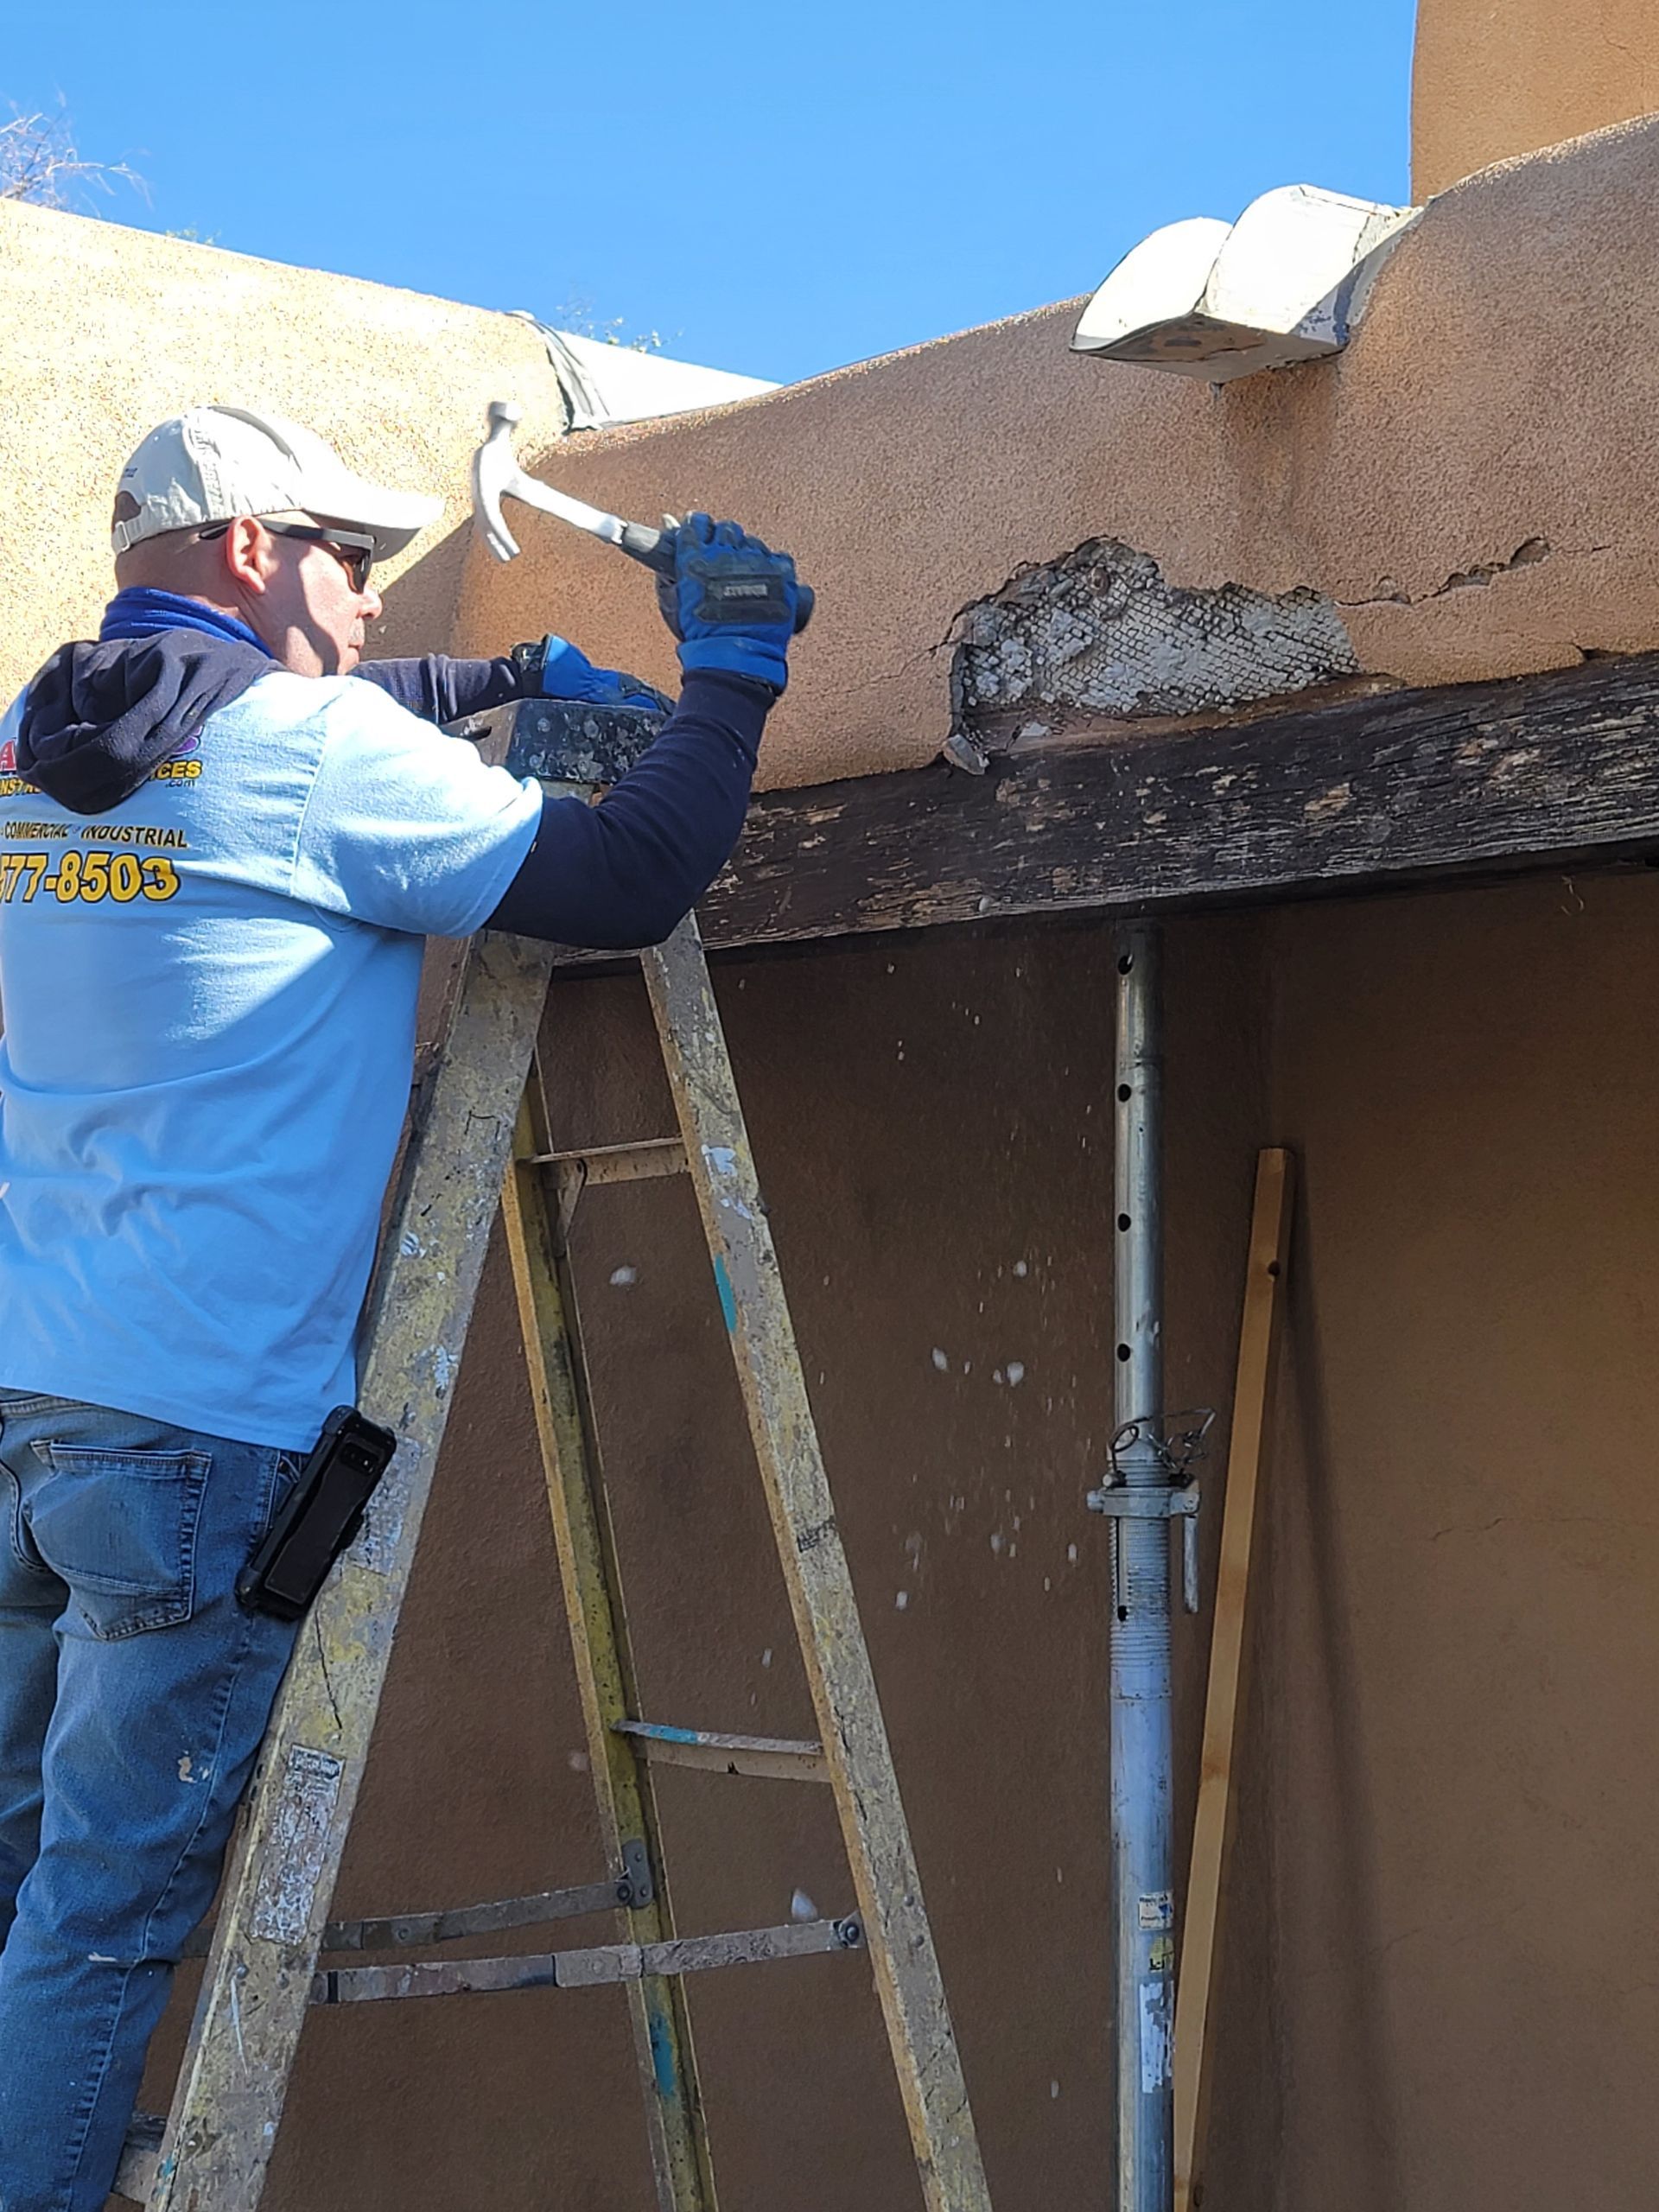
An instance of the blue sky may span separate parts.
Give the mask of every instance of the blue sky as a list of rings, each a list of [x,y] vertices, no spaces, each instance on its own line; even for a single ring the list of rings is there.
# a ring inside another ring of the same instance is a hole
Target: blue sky
[[[596,322],[660,333],[668,353],[785,381],[1092,289],[1122,253],[1158,224],[1198,213],[1231,217],[1261,189],[1306,181],[1388,201],[1406,199],[1412,0],[817,0],[814,5],[563,7],[512,0],[470,10],[445,0],[359,10],[318,0],[241,8],[163,0],[10,0],[0,54],[0,108],[67,102],[84,155],[131,163],[149,181],[149,205],[123,189],[103,205],[111,219],[207,237],[230,249],[545,316],[580,302]]]

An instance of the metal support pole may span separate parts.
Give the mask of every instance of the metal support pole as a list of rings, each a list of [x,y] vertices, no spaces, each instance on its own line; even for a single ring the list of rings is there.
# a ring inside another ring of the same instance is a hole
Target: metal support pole
[[[1151,1510],[1113,1517],[1114,1609],[1110,1637],[1110,1805],[1116,1949],[1117,2212],[1169,2212],[1172,2198],[1172,2020],[1175,1939],[1171,1850],[1171,1582],[1168,1462],[1162,1447],[1162,1275],[1160,932],[1154,924],[1128,925],[1116,937],[1115,1333],[1116,1441],[1113,1472],[1125,1491],[1161,1493]]]

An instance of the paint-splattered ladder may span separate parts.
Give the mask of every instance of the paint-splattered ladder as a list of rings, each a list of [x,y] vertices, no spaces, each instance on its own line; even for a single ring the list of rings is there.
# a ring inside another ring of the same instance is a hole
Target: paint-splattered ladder
[[[627,1986],[661,2212],[714,2212],[715,2194],[687,2014],[683,1977],[695,1971],[816,1952],[867,1950],[873,1965],[925,2202],[936,2212],[988,2212],[988,2198],[960,2063],[881,1714],[710,981],[694,920],[641,957],[681,1132],[679,1139],[569,1154],[553,1146],[534,1054],[553,956],[525,940],[486,936],[472,944],[404,1170],[371,1314],[361,1400],[402,1441],[369,1520],[308,1618],[273,1719],[222,1908],[174,2107],[163,2136],[134,2136],[120,2186],[158,2212],[251,2212],[259,2202],[308,2006],[614,1981]],[[608,1867],[601,1882],[468,1909],[340,1924],[327,1921],[498,1199],[507,1230]],[[702,1217],[819,1727],[817,1744],[656,1726],[639,1718],[626,1625],[588,1398],[565,1236],[575,1198],[588,1185],[689,1172]],[[699,1937],[675,1932],[665,1885],[651,1768],[662,1762],[826,1780],[834,1790],[857,1901],[846,1917]],[[567,789],[611,780],[640,718],[534,703],[505,710],[509,765]],[[361,1958],[613,1908],[626,1940],[601,1947],[479,1961]]]

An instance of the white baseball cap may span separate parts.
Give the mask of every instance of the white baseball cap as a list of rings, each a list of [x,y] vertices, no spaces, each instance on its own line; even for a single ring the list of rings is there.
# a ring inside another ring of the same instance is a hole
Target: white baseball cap
[[[385,559],[401,550],[443,511],[441,499],[377,486],[353,474],[321,437],[283,418],[229,406],[201,406],[161,423],[143,440],[120,474],[114,505],[111,541],[118,556],[148,537],[241,517],[302,512],[372,535],[378,558]]]

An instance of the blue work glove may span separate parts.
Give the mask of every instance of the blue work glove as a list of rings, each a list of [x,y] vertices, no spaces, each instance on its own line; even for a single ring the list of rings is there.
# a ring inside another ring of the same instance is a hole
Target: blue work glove
[[[543,640],[539,690],[542,696],[591,704],[668,709],[672,702],[667,696],[629,673],[595,667],[576,646],[557,635],[550,634]]]
[[[657,575],[658,598],[665,622],[680,642],[678,655],[683,669],[724,672],[762,683],[780,694],[787,685],[787,652],[806,594],[798,583],[792,557],[772,550],[733,521],[716,522],[698,512],[663,536],[674,555],[674,571]]]

